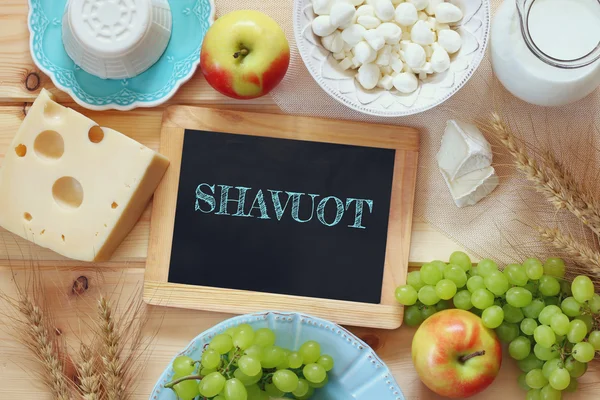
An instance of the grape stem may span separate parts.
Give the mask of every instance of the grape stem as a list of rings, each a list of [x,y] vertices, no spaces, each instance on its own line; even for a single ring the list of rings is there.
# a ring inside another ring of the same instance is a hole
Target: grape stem
[[[470,354],[462,355],[464,356],[459,357],[458,361],[462,364],[463,364],[467,361],[475,357],[482,356],[486,354],[485,350],[480,350],[482,351],[477,351]]]
[[[171,388],[171,389],[177,384],[187,380],[201,380],[203,377],[199,375],[191,375],[183,377],[182,377],[168,383],[164,385],[164,388]]]

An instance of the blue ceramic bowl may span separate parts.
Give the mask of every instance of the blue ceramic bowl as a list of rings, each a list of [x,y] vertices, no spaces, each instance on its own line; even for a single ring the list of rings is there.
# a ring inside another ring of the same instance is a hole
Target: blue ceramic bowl
[[[327,386],[316,391],[313,400],[405,400],[404,396],[389,369],[370,347],[344,328],[326,320],[297,313],[273,312],[275,311],[238,316],[225,321],[197,336],[179,355],[186,355],[199,360],[203,347],[216,335],[222,333],[229,328],[248,322],[254,329],[267,327],[275,331],[277,338],[277,345],[295,350],[303,343],[309,340],[319,341],[323,352],[329,354],[335,359],[335,366],[329,374],[329,382]],[[164,389],[163,384],[170,382],[174,373],[170,364],[163,373],[150,396],[150,400],[177,400],[174,392],[169,389]]]
[[[215,8],[213,0],[169,0],[173,19],[171,39],[161,58],[150,68],[143,73],[133,78],[120,80],[102,79],[85,72],[74,64],[65,51],[62,40],[62,18],[67,0],[28,0],[30,8],[28,22],[30,33],[30,51],[35,64],[47,75],[51,78],[56,87],[66,92],[80,105],[88,109],[99,110],[115,109],[128,110],[138,107],[154,107],[166,101],[174,95],[181,85],[191,78],[200,62],[200,50],[204,36],[214,20]]]

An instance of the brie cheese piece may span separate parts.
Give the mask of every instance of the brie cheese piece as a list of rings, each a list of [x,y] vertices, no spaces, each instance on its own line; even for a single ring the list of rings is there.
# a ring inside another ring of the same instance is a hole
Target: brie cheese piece
[[[454,180],[477,170],[491,166],[492,154],[491,147],[477,127],[471,124],[453,120],[449,120],[445,132],[442,138],[440,150],[437,155],[437,159],[439,167],[447,176],[450,181]]]
[[[493,167],[486,167],[469,173],[454,180],[450,180],[448,175],[441,169],[442,174],[449,188],[455,202],[458,207],[463,207],[475,204],[493,191],[497,187],[499,180]]]

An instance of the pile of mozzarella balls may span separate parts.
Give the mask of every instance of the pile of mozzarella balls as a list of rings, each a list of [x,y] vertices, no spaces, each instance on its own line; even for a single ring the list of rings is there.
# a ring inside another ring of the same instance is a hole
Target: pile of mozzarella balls
[[[387,90],[394,88],[401,93],[408,94],[412,93],[419,87],[419,79],[424,80],[431,74],[445,72],[450,66],[450,55],[458,51],[462,44],[461,35],[450,27],[462,19],[463,14],[460,8],[442,0],[312,0],[313,9],[317,16],[312,23],[313,32],[320,37],[323,47],[332,53],[342,70],[357,69],[356,79],[364,89],[369,90],[378,87]]]

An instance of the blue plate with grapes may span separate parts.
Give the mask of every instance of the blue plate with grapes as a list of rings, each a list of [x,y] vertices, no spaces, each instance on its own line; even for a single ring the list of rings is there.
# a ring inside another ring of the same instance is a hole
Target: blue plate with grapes
[[[187,395],[194,395],[194,385],[202,387],[202,392],[210,394],[204,397],[198,393],[193,399],[228,399],[267,400],[271,398],[329,400],[404,400],[405,398],[389,369],[370,347],[344,328],[326,320],[299,313],[265,312],[235,317],[225,321],[197,336],[173,361],[189,360],[189,370],[179,364],[175,368],[179,370],[176,376],[173,362],[165,370],[150,395],[150,400],[178,400],[176,392],[164,386],[183,375],[202,375],[205,385],[195,380],[189,381]],[[238,352],[237,357],[243,354],[255,359],[261,357],[262,371],[260,380],[254,385],[247,381],[243,389],[239,387],[241,381],[233,378],[249,378],[246,374],[237,375],[243,370],[252,371],[252,363],[234,356],[235,349],[224,333],[232,334],[238,345],[246,336],[234,334],[241,331],[243,326],[245,331],[252,330],[251,347],[247,350]],[[293,355],[286,355],[282,362],[293,364],[282,373],[273,368],[269,369],[269,363],[273,363],[278,353],[269,344],[273,337],[268,330],[262,328],[269,328],[275,335],[275,347],[292,351]],[[216,374],[204,366],[213,363],[208,356],[223,353],[216,361],[220,365]],[[298,355],[302,359],[320,357],[308,367],[304,365],[294,369],[294,364],[303,362],[293,358]],[[321,384],[310,384],[309,392],[305,394],[309,380],[317,381],[327,369],[326,378]],[[265,345],[260,356],[255,357],[253,353],[259,348],[256,343]],[[277,393],[279,388],[297,388],[291,393]],[[265,392],[258,392],[257,384],[261,390],[269,386],[271,397]],[[298,376],[303,383],[296,384],[296,377],[291,374]],[[192,366],[195,360],[201,361],[197,367]],[[320,345],[320,350],[315,349],[314,341]],[[217,335],[221,335],[215,342],[211,343]],[[229,397],[223,394],[229,389]],[[333,368],[330,360],[327,355],[333,359]],[[260,340],[257,331],[261,329]]]

